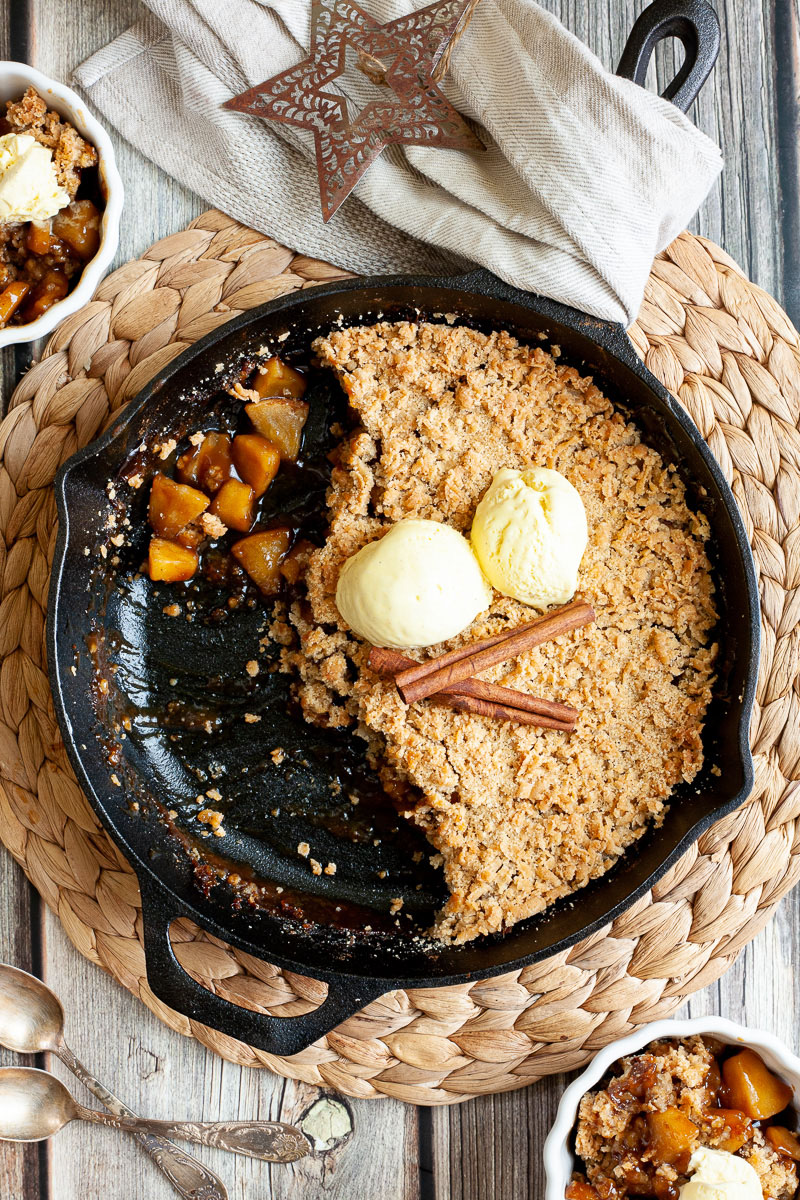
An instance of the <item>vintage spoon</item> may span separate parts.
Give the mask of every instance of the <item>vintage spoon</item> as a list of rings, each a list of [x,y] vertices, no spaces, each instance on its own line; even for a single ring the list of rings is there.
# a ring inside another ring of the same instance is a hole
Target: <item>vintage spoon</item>
[[[79,1119],[132,1133],[143,1132],[171,1136],[271,1162],[291,1162],[309,1153],[310,1143],[298,1128],[283,1123],[258,1121],[174,1122],[136,1117],[108,1115],[80,1105],[61,1082],[49,1072],[27,1067],[0,1068],[0,1140],[39,1141],[51,1136],[75,1119]]]
[[[136,1115],[88,1072],[66,1044],[63,1033],[64,1015],[62,1005],[54,993],[38,978],[8,964],[0,964],[0,1045],[15,1052],[32,1054],[47,1051],[55,1053],[86,1087],[116,1116],[132,1116]],[[228,1200],[228,1193],[224,1184],[214,1172],[162,1136],[137,1132],[136,1139],[185,1200]]]

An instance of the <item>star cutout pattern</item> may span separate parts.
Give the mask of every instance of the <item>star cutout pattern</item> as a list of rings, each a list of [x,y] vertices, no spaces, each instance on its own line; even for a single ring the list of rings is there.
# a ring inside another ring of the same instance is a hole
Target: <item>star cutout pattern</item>
[[[421,145],[482,150],[484,146],[437,86],[434,75],[451,40],[461,29],[466,13],[474,7],[474,0],[441,0],[382,26],[350,0],[313,0],[311,18],[311,54],[300,63],[231,99],[223,107],[313,131],[324,222],[328,221],[385,147],[392,144]],[[344,97],[324,89],[345,72],[348,46],[357,53],[359,67],[370,80],[386,90],[386,99],[374,99],[350,120]]]

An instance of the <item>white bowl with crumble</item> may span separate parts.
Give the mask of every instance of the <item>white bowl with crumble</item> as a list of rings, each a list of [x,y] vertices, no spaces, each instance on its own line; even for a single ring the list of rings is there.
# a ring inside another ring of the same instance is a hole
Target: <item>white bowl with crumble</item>
[[[40,338],[89,301],[116,253],[123,200],[123,188],[110,138],[75,92],[25,64],[0,61],[0,347]]]
[[[724,1018],[706,1017],[697,1019],[658,1021],[606,1046],[564,1093],[543,1153],[546,1176],[546,1200],[727,1200],[797,1200],[800,1165],[800,1059],[773,1035],[734,1024]]]

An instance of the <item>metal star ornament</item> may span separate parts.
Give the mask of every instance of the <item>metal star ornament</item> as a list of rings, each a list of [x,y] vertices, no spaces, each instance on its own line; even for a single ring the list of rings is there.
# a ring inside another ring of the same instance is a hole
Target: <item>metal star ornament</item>
[[[464,30],[477,0],[441,0],[382,26],[350,0],[313,0],[311,15],[311,54],[302,62],[228,101],[223,107],[310,130],[314,136],[323,218],[327,223],[383,149],[392,144],[421,145],[480,150],[485,147],[440,90],[436,81],[446,66],[449,45]],[[348,46],[357,54],[359,68],[373,84],[386,89],[386,97],[367,103],[353,119],[349,119],[345,97],[324,89],[345,72]]]

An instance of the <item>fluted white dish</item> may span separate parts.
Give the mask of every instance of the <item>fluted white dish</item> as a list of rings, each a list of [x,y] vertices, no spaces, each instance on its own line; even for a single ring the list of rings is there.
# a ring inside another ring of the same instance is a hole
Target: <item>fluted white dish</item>
[[[98,149],[100,186],[106,202],[101,225],[101,240],[97,253],[84,267],[78,283],[68,295],[54,304],[36,321],[0,328],[0,347],[32,341],[50,332],[62,321],[89,301],[116,254],[124,193],[122,182],[116,164],[113,146],[107,133],[89,111],[87,105],[72,89],[44,75],[33,67],[15,61],[0,61],[0,115],[5,115],[5,101],[20,98],[29,86],[33,86],[50,107],[71,123],[83,137]]]
[[[794,1089],[794,1107],[800,1107],[800,1059],[770,1032],[745,1028],[722,1017],[708,1016],[689,1020],[662,1020],[643,1026],[630,1035],[611,1043],[599,1052],[584,1071],[567,1087],[560,1102],[555,1121],[544,1144],[543,1155],[546,1179],[545,1200],[564,1200],[565,1191],[577,1163],[570,1145],[571,1135],[576,1123],[581,1097],[595,1087],[614,1063],[624,1057],[641,1051],[651,1042],[666,1038],[683,1038],[697,1034],[711,1036],[728,1045],[753,1048],[762,1057],[768,1067]]]

